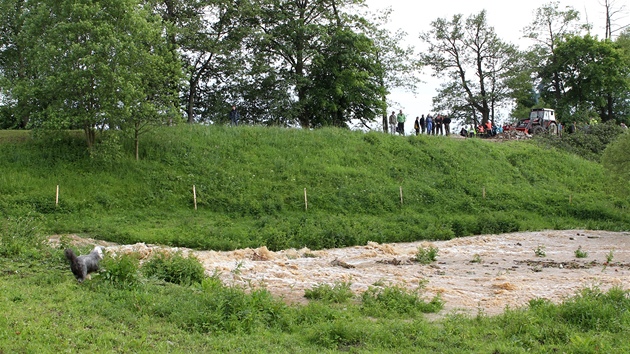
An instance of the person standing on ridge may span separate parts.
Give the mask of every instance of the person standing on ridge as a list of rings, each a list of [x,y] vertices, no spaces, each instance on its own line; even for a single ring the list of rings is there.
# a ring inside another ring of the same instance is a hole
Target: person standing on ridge
[[[240,115],[236,109],[236,105],[235,107],[233,104],[232,109],[229,114],[229,116],[231,123],[232,126],[236,126],[238,125],[238,121],[240,117]]]
[[[406,116],[403,113],[401,109],[399,112],[399,113],[396,118],[397,118],[398,126],[398,132],[402,135],[404,136],[405,132],[404,131],[404,124],[406,120]]]
[[[419,135],[420,131],[420,128],[419,117],[416,117],[414,124],[414,128],[416,133],[416,136]]]
[[[423,114],[420,119],[419,122],[421,129],[421,133],[424,134],[426,129],[426,123],[424,114]]]
[[[443,118],[443,123],[444,129],[446,136],[449,136],[450,134],[450,128],[451,118],[447,115],[446,114]]]
[[[426,118],[426,125],[427,135],[432,135],[433,127],[433,119],[431,115],[429,113]]]
[[[394,111],[392,111],[392,113],[389,117],[390,134],[394,135],[397,128],[396,129],[397,124],[397,120],[396,115]]]

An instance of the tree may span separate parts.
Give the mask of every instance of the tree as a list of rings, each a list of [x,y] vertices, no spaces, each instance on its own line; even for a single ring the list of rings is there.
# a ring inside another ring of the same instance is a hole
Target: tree
[[[421,81],[418,74],[421,67],[415,59],[415,49],[410,46],[403,46],[402,42],[407,35],[404,31],[398,30],[393,32],[384,28],[389,21],[389,17],[391,14],[391,9],[387,9],[379,13],[377,17],[370,21],[364,21],[358,22],[358,29],[373,41],[376,51],[376,59],[382,67],[378,81],[383,90],[381,110],[382,126],[384,133],[388,132],[387,100],[387,96],[393,89],[401,89],[414,92]]]
[[[26,128],[29,121],[29,104],[19,96],[20,85],[27,81],[27,64],[25,56],[26,44],[21,41],[20,33],[22,32],[25,16],[29,13],[27,0],[7,0],[0,2],[0,113],[0,127],[15,127]]]
[[[620,31],[628,27],[628,25],[617,28],[613,30],[614,21],[618,18],[615,17],[623,13],[625,9],[625,5],[623,5],[616,7],[616,0],[604,0],[605,16],[606,21],[605,26],[605,39],[612,39],[612,33]]]
[[[131,121],[138,123],[150,117],[143,114],[151,110],[158,115],[149,119],[154,120],[163,117],[163,103],[170,100],[170,80],[181,72],[176,59],[164,53],[166,44],[161,24],[136,0],[117,0],[97,1],[93,0],[71,1],[44,0],[37,3],[25,21],[22,37],[29,47],[26,57],[29,63],[29,70],[34,78],[31,89],[23,91],[24,96],[38,108],[32,117],[34,127],[48,129],[83,129],[88,147],[94,146],[97,131],[127,127]]]
[[[341,14],[345,7],[355,4],[360,4],[364,0],[260,0],[258,4],[261,10],[258,20],[258,31],[255,40],[257,47],[252,49],[257,53],[256,58],[271,64],[275,71],[278,79],[286,81],[293,93],[294,103],[286,109],[287,114],[291,115],[290,119],[295,119],[304,128],[308,128],[311,124],[311,118],[306,108],[308,97],[308,89],[311,84],[309,76],[311,72],[313,59],[327,47],[328,28],[332,25],[338,25],[342,21]]]
[[[529,50],[531,70],[527,71],[532,73],[533,88],[538,91],[538,96],[555,108],[558,117],[561,121],[565,113],[558,105],[562,99],[564,88],[558,72],[543,72],[543,68],[549,69],[557,64],[556,49],[557,43],[566,36],[579,34],[582,30],[588,30],[589,26],[580,23],[580,13],[567,5],[564,11],[559,9],[559,2],[553,1],[535,10],[532,23],[523,30],[525,38],[534,39],[534,44]]]
[[[216,121],[224,113],[216,107],[227,107],[225,101],[235,102],[240,99],[231,89],[238,80],[234,78],[243,76],[246,67],[243,47],[245,38],[251,31],[251,22],[254,17],[254,7],[250,2],[225,0],[197,0],[193,1],[175,0],[158,0],[154,9],[163,18],[169,30],[168,37],[172,48],[176,49],[184,62],[187,83],[182,91],[182,101],[189,123],[196,121]]]
[[[356,119],[366,126],[368,122],[372,122],[386,108],[382,100],[385,90],[378,78],[383,77],[382,68],[376,56],[377,50],[372,41],[364,35],[356,33],[349,29],[335,26],[330,28],[331,38],[327,40],[329,44],[313,61],[310,77],[311,84],[308,88],[308,93],[305,111],[311,119],[310,126],[329,126],[346,127],[351,120]]]
[[[558,43],[555,51],[556,61],[543,68],[542,75],[557,75],[563,86],[563,95],[558,105],[567,113],[575,115],[595,113],[599,115],[602,122],[617,119],[616,106],[627,99],[627,93],[630,89],[630,68],[624,51],[619,48],[616,44],[608,40],[601,41],[588,35],[583,37],[577,36],[571,36]],[[544,76],[543,79],[550,79]]]
[[[441,18],[431,23],[431,30],[420,35],[421,39],[429,45],[427,52],[421,55],[420,61],[434,70],[436,76],[447,78],[451,83],[444,85],[440,95],[446,100],[458,100],[454,95],[464,93],[466,104],[459,104],[453,107],[474,108],[475,116],[478,114],[483,122],[494,120],[495,109],[509,100],[506,81],[512,73],[516,71],[521,55],[514,46],[503,42],[496,35],[493,28],[487,24],[485,10],[464,20],[462,15],[454,15],[451,21]],[[451,112],[450,116],[458,116],[459,113]]]

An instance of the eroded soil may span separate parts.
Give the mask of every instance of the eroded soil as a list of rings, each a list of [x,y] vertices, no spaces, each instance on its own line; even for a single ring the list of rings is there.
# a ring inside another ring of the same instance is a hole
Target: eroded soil
[[[181,252],[185,255],[192,253],[202,262],[208,274],[218,274],[225,284],[241,286],[247,289],[265,287],[273,294],[291,303],[302,303],[307,301],[304,297],[304,290],[324,283],[349,282],[354,293],[361,293],[374,284],[397,285],[413,289],[421,287],[423,294],[428,300],[439,293],[446,305],[440,315],[456,312],[474,315],[480,311],[489,315],[498,314],[507,307],[514,308],[526,305],[533,298],[544,298],[557,303],[586,287],[597,287],[605,292],[615,286],[627,289],[630,278],[630,233],[583,230],[556,231],[524,232],[496,235],[485,235],[455,239],[448,241],[387,244],[369,243],[363,246],[315,251],[307,249],[272,252],[263,247],[256,249],[244,249],[228,252],[200,251],[143,244],[121,245],[69,235],[72,243],[102,245],[109,254],[137,253],[143,261],[156,252]],[[419,247],[438,247],[437,262],[426,265],[413,261]],[[578,248],[588,255],[584,258],[575,258]],[[59,237],[52,237],[50,242],[59,243]]]

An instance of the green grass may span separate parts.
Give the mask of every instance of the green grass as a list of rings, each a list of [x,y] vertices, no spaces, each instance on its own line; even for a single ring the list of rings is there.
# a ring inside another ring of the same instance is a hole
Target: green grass
[[[424,136],[400,137],[377,133],[364,133],[333,129],[311,131],[257,127],[185,126],[156,129],[141,138],[140,161],[133,160],[131,141],[123,139],[125,155],[113,160],[101,155],[98,148],[92,155],[87,152],[80,134],[60,134],[16,141],[5,138],[0,145],[0,216],[11,217],[29,214],[41,219],[46,233],[75,233],[116,242],[147,242],[206,249],[224,250],[265,245],[273,250],[292,247],[327,248],[376,242],[397,242],[446,239],[475,234],[510,232],[522,230],[581,228],[619,230],[630,230],[629,198],[610,190],[607,173],[599,164],[565,153],[523,142],[495,143],[475,139],[463,140]],[[194,210],[193,184],[196,192],[198,210]],[[59,188],[59,205],[55,204],[57,184]]]
[[[534,299],[524,308],[506,310],[504,314],[488,317],[481,313],[475,316],[449,315],[440,320],[428,321],[423,313],[439,311],[442,305],[441,299],[422,300],[422,293],[395,287],[373,287],[355,300],[331,301],[326,295],[320,300],[313,298],[308,305],[288,305],[272,296],[264,289],[244,289],[226,286],[213,276],[191,285],[179,285],[141,276],[134,287],[121,286],[107,278],[108,271],[95,275],[87,282],[79,285],[69,271],[61,250],[40,247],[38,252],[27,257],[0,257],[0,352],[52,353],[72,351],[87,352],[181,353],[185,352],[304,353],[365,352],[466,353],[628,352],[630,348],[626,333],[630,330],[630,297],[627,291],[614,288],[605,293],[595,288],[586,288],[557,306],[543,299]],[[327,289],[317,288],[321,294],[345,293],[343,285]]]

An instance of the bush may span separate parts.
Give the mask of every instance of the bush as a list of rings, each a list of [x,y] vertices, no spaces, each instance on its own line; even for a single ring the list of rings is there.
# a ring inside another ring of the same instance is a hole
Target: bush
[[[621,189],[625,191],[630,191],[630,154],[628,153],[630,150],[630,132],[627,132],[622,135],[614,142],[608,145],[602,156],[602,164],[608,171],[612,172],[612,179],[616,182],[615,185],[617,189]]]
[[[578,129],[574,134],[565,133],[560,137],[553,135],[540,135],[535,138],[541,146],[551,146],[580,156],[586,159],[599,162],[602,155],[607,146],[618,138],[618,136],[625,131],[613,121],[610,121],[605,123],[592,125],[588,125]]]
[[[307,299],[314,300],[320,300],[324,302],[333,303],[342,303],[346,302],[354,296],[354,295],[350,289],[350,283],[346,282],[338,282],[331,286],[328,284],[320,284],[316,286],[311,289],[306,289],[304,295]]]
[[[391,314],[415,316],[419,313],[435,313],[442,309],[444,304],[440,297],[436,296],[427,303],[422,300],[417,290],[410,290],[397,286],[391,287],[371,287],[362,294],[362,304],[361,309],[363,313],[369,316],[384,317]]]
[[[147,277],[152,277],[172,283],[182,285],[190,285],[202,282],[205,276],[205,271],[203,266],[197,258],[192,255],[184,258],[181,253],[171,254],[162,253],[153,257],[141,267],[143,272]]]
[[[115,257],[111,257],[105,256],[100,265],[101,270],[99,275],[107,282],[118,288],[124,289],[136,287],[139,283],[138,271],[139,269],[139,262],[136,256],[125,254]]]
[[[415,258],[416,261],[422,264],[429,264],[436,261],[439,249],[436,247],[430,246],[432,247],[427,248],[419,247],[418,248]]]

